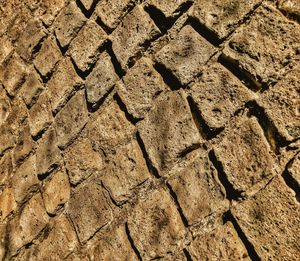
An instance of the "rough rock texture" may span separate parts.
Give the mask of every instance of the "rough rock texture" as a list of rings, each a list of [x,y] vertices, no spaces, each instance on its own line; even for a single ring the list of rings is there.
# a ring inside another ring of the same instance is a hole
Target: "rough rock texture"
[[[300,141],[300,9],[299,0],[30,0],[0,1],[0,260],[63,260],[70,261],[113,260],[167,260],[296,261],[300,260]]]

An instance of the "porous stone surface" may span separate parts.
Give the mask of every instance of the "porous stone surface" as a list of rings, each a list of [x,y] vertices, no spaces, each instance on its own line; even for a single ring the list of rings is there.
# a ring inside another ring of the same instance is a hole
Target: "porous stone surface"
[[[77,261],[106,260],[207,260],[214,261],[239,260],[298,261],[300,252],[299,239],[300,162],[299,75],[300,47],[299,0],[210,0],[27,0],[0,1],[0,260],[54,260]]]

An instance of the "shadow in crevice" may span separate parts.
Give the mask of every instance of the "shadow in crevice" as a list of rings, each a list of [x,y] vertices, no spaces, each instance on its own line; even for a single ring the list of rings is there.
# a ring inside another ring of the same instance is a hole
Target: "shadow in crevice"
[[[125,229],[127,236],[128,239],[132,248],[136,255],[138,259],[138,260],[142,260],[142,259],[141,255],[139,251],[135,245],[133,240],[130,234],[130,230],[129,229],[127,221],[125,224]]]

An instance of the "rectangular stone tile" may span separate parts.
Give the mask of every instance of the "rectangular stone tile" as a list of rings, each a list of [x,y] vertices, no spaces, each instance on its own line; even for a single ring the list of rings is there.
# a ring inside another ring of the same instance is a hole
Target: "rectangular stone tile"
[[[253,94],[229,71],[221,65],[216,63],[203,70],[203,74],[198,82],[194,84],[189,92],[202,116],[208,126],[213,129],[221,128],[225,125],[238,109],[243,107],[246,102],[254,98]]]
[[[245,234],[247,238],[252,244],[255,250],[262,260],[271,260],[294,261],[298,260],[300,245],[299,241],[300,227],[300,211],[299,202],[296,201],[295,196],[286,185],[280,176],[276,176],[265,188],[252,197],[240,203],[235,204],[232,210],[235,217],[242,230]]]
[[[300,47],[300,26],[292,21],[290,21],[281,13],[270,5],[265,4],[261,7],[259,7],[251,19],[249,24],[246,24],[238,29],[233,35],[223,52],[224,56],[239,67],[246,74],[259,86],[262,84],[269,84],[278,81],[282,72],[283,68],[287,66],[299,53]]]
[[[153,68],[153,64],[151,60],[147,58],[142,58],[136,62],[136,63],[127,73],[117,85],[118,89],[118,93],[121,99],[125,104],[128,111],[133,117],[138,118],[143,118],[153,105],[153,102],[160,93],[166,91],[167,87],[162,78],[160,74]]]
[[[86,22],[86,18],[77,6],[75,2],[76,1],[71,1],[60,13],[54,22],[55,34],[61,46],[64,47],[68,46],[71,41],[77,34],[80,29],[84,24]]]
[[[70,143],[83,128],[88,121],[88,113],[86,101],[84,91],[82,90],[75,94],[75,95],[55,117],[55,130],[56,128],[58,147],[64,148]]]
[[[92,180],[82,184],[80,184],[72,194],[70,199],[68,213],[76,229],[77,234],[81,244],[85,242],[90,238],[101,228],[110,222],[113,218],[111,209],[109,203],[104,194],[101,185],[99,185]]]
[[[140,199],[131,212],[128,218],[128,226],[131,237],[142,258],[148,260],[157,257],[163,257],[168,253],[173,252],[180,246],[185,235],[186,231],[175,205],[167,191],[163,189],[159,189],[154,191],[144,199]]]
[[[142,121],[138,123],[138,130],[143,141],[147,152],[151,161],[158,171],[169,169],[180,159],[180,155],[186,151],[200,144],[203,139],[201,138],[192,116],[186,96],[181,90],[176,92],[171,92],[156,100],[153,107]]]
[[[103,30],[98,24],[93,21],[88,21],[81,29],[78,34],[75,38],[70,45],[69,53],[77,66],[81,71],[85,71],[89,69],[91,65],[95,63],[97,59],[97,53],[106,40],[107,36]]]
[[[214,146],[214,151],[218,160],[221,162],[225,173],[229,181],[237,191],[242,192],[262,186],[275,174],[273,168],[275,162],[269,145],[264,135],[262,128],[254,117],[249,118],[246,116],[242,116],[239,118],[235,118],[225,131],[225,135],[219,143]]]
[[[191,225],[200,221],[213,213],[219,212],[221,213],[229,208],[229,203],[226,199],[226,194],[224,189],[218,179],[217,175],[217,171],[209,160],[207,153],[203,152],[196,152],[196,160],[190,163],[184,168],[178,171],[175,170],[168,182],[172,190],[176,195],[180,206],[189,225]]]
[[[158,52],[155,56],[157,62],[164,65],[167,69],[171,71],[174,76],[180,81],[182,85],[186,85],[202,72],[203,67],[210,58],[216,51],[217,49],[201,36],[189,25],[183,27],[176,38],[172,40]]]
[[[128,63],[131,63],[135,56],[144,50],[143,45],[148,42],[155,38],[160,32],[148,14],[143,10],[142,6],[137,5],[123,20],[121,25],[111,34],[112,46],[114,52],[123,69],[127,67]]]

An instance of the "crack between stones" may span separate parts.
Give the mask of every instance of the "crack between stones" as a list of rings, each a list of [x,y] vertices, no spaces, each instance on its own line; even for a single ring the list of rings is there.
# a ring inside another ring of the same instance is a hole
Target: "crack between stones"
[[[129,229],[127,221],[125,224],[125,228],[126,234],[132,248],[136,255],[139,261],[140,259],[141,261],[143,260],[139,251],[135,245],[133,240],[130,234],[130,230]]]

